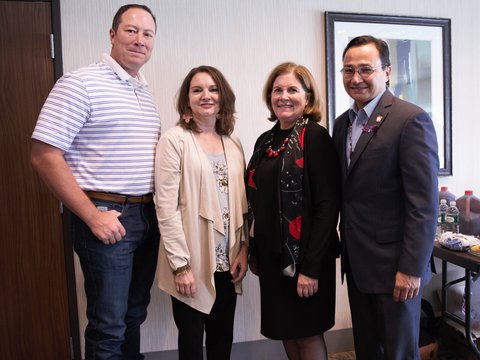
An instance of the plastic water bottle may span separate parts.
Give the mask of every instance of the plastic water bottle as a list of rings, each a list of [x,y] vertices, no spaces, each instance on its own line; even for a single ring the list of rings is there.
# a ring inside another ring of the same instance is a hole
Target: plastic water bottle
[[[451,201],[445,216],[444,231],[448,232],[447,231],[455,233],[459,233],[459,211],[457,207],[456,208],[456,203],[455,201]]]
[[[444,232],[445,222],[446,213],[448,209],[447,200],[445,199],[441,199],[440,202],[438,219],[437,220],[436,236],[438,240],[440,238],[442,233]]]

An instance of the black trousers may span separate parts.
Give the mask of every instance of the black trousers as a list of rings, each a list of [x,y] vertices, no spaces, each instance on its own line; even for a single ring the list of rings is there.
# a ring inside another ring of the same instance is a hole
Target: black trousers
[[[203,313],[172,297],[172,307],[174,320],[178,329],[178,342],[179,360],[203,360],[203,336],[205,331],[205,341],[207,357],[208,360],[229,360],[230,356],[233,339],[233,328],[234,318],[237,296],[235,292],[234,286],[231,282],[232,278],[231,274],[228,272],[216,272],[214,276],[216,292],[216,298],[210,314]]]

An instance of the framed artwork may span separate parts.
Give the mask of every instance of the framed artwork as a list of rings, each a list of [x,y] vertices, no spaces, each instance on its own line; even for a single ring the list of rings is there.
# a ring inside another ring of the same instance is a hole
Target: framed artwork
[[[452,175],[451,110],[451,57],[450,34],[450,19],[410,17],[332,12],[325,12],[326,36],[327,95],[328,125],[331,132],[335,118],[351,107],[353,101],[344,90],[341,72],[343,50],[351,39],[360,35],[371,35],[387,42],[389,46],[392,71],[389,89],[398,97],[415,104],[424,109],[432,118],[436,131],[439,149],[440,176]]]

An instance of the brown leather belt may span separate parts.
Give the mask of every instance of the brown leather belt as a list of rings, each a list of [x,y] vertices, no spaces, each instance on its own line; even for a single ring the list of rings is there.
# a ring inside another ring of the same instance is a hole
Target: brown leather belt
[[[121,203],[149,203],[153,201],[153,194],[151,193],[139,196],[135,196],[125,195],[113,193],[93,191],[84,191],[89,198],[97,200],[109,201]]]

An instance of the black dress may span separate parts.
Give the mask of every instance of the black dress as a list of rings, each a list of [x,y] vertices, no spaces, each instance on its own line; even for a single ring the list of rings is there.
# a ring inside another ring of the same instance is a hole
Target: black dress
[[[307,298],[299,298],[296,290],[298,275],[292,278],[282,275],[281,270],[282,266],[281,255],[278,251],[280,228],[279,214],[280,206],[279,189],[282,152],[278,157],[270,158],[265,154],[265,149],[261,149],[263,154],[255,169],[255,180],[256,190],[248,196],[257,198],[250,203],[258,204],[252,208],[254,216],[254,237],[251,242],[252,253],[256,260],[259,273],[261,296],[261,334],[272,339],[289,339],[309,337],[320,334],[333,327],[335,316],[335,259],[338,254],[338,238],[336,230],[339,201],[339,172],[337,156],[332,139],[324,128],[313,122],[308,122],[305,134],[303,190],[302,222],[299,267],[299,272],[310,277],[318,279],[318,291],[314,296]],[[278,148],[291,131],[278,129],[274,134],[272,148]],[[256,148],[261,144],[266,132],[257,141]]]

